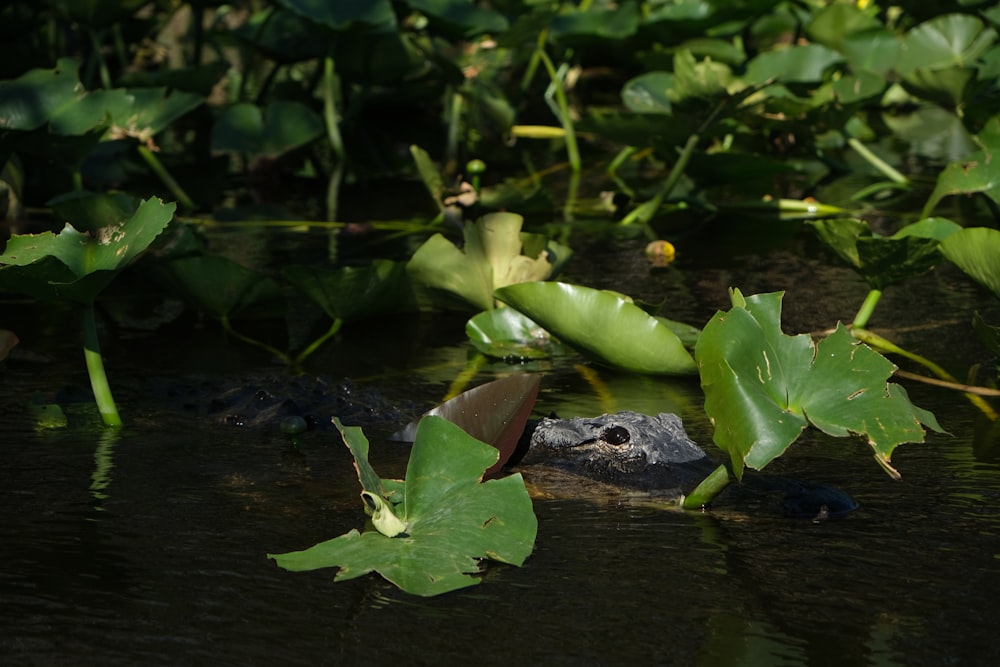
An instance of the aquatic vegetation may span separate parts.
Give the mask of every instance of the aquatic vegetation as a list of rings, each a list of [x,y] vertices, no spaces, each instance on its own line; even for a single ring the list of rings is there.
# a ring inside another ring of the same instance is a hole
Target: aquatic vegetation
[[[81,194],[58,203],[57,208],[68,220],[59,235],[50,232],[12,236],[0,258],[0,287],[29,294],[44,301],[70,301],[81,307],[84,354],[95,398],[104,423],[113,427],[121,426],[121,420],[108,383],[101,354],[94,307],[94,302],[102,290],[149,246],[173,218],[175,206],[153,198],[137,203],[126,197]]]
[[[431,596],[478,584],[481,559],[489,559],[520,566],[532,551],[538,526],[520,474],[482,482],[483,474],[498,460],[499,450],[468,435],[461,428],[438,416],[427,416],[418,425],[404,481],[382,480],[367,462],[369,445],[360,428],[337,425],[354,457],[362,487],[362,499],[374,527],[363,532],[355,530],[302,551],[269,555],[282,567],[293,572],[339,566],[336,580],[347,580],[375,571],[402,589],[416,595]]]

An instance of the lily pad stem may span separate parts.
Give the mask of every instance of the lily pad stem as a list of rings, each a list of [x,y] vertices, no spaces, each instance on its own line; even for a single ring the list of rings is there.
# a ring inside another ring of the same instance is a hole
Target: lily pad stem
[[[711,473],[688,495],[683,500],[681,506],[685,509],[700,509],[706,505],[728,486],[731,480],[729,470],[726,465],[721,464]]]
[[[551,84],[545,96],[554,95],[557,105],[559,118],[565,133],[567,155],[572,170],[578,172],[582,169],[582,164],[576,139],[575,130],[563,84],[565,72],[562,66],[558,72],[545,50],[544,45],[540,45],[537,51],[539,57],[551,79]]]
[[[903,186],[909,187],[910,184],[909,179],[879,157],[864,145],[861,141],[854,137],[848,137],[847,142],[863,159],[892,181]]]
[[[164,183],[181,205],[188,210],[192,210],[196,208],[194,201],[189,197],[185,191],[164,166],[152,150],[146,146],[141,144],[137,147],[140,155],[150,168],[160,179]]]
[[[866,297],[862,305],[855,316],[852,326],[853,328],[862,329],[866,327],[873,312],[882,295],[882,291],[877,289],[872,289]]]
[[[904,349],[884,338],[866,329],[860,328],[854,328],[851,332],[854,337],[881,352],[898,354],[925,367],[938,378],[957,384],[957,379],[937,364],[922,356]],[[978,408],[991,420],[996,420],[998,416],[995,410],[980,396],[969,393],[964,393],[969,401]]]
[[[324,344],[333,336],[338,333],[343,323],[343,318],[336,318],[329,329],[298,354],[294,360],[294,364],[297,370],[305,360],[307,358]]]
[[[266,351],[270,353],[287,365],[291,365],[292,361],[287,354],[263,342],[240,333],[233,328],[227,315],[220,316],[220,322],[224,330],[229,334],[241,341],[250,345]]]
[[[82,321],[84,352],[86,363],[96,403],[104,424],[109,427],[118,428],[123,425],[115,403],[107,378],[100,350],[100,346],[97,331],[94,304],[91,302],[85,306]]]

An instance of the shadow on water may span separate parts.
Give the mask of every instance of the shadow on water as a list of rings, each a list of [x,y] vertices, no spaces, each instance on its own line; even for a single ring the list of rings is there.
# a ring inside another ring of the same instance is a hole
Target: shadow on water
[[[334,584],[331,572],[287,573],[266,559],[264,553],[302,548],[361,525],[357,484],[347,451],[329,431],[308,432],[296,446],[274,428],[238,428],[182,406],[203,400],[188,368],[171,377],[167,359],[153,370],[166,380],[151,379],[142,362],[144,345],[124,343],[112,357],[112,379],[121,390],[127,427],[111,435],[84,414],[71,429],[36,429],[17,404],[33,392],[85,381],[80,371],[12,360],[3,376],[0,440],[5,444],[0,584],[0,653],[6,665],[281,664],[290,665],[432,664],[673,665],[904,665],[993,664],[1000,655],[1000,643],[990,620],[1000,611],[1000,468],[996,457],[974,456],[972,439],[979,417],[963,399],[921,387],[909,388],[915,403],[935,411],[951,436],[932,435],[926,445],[905,445],[893,457],[904,478],[894,483],[872,462],[862,442],[840,443],[816,434],[773,466],[776,472],[839,485],[858,499],[862,508],[847,519],[814,523],[767,516],[659,511],[619,501],[573,498],[535,501],[540,527],[536,550],[523,568],[490,566],[483,585],[430,600],[405,595],[375,576]],[[668,311],[696,323],[726,304],[725,287],[736,284],[749,293],[786,287],[786,332],[820,330],[852,315],[864,292],[855,277],[795,250],[742,259],[726,267],[649,273],[636,246],[625,244],[592,255],[592,267],[574,279],[650,298],[668,297]],[[310,371],[379,386],[383,399],[420,410],[440,399],[470,356],[458,328],[446,335],[416,320],[410,336],[365,348],[385,330],[349,332],[314,359]],[[567,359],[530,368],[545,373],[537,410],[567,417],[627,408],[681,413],[695,441],[711,442],[696,382],[655,380],[610,373]],[[951,273],[941,272],[919,279],[908,292],[886,293],[878,324],[897,328],[896,339],[964,368],[981,356],[964,323],[928,324],[927,313],[969,313],[984,297]],[[235,383],[260,369],[260,357],[227,347],[229,356],[216,378]],[[399,445],[376,441],[372,456],[378,470],[402,472],[408,451]],[[197,389],[183,399],[156,390],[172,380]],[[208,334],[193,331],[179,349],[200,340],[212,358]],[[481,380],[512,370],[503,364],[485,365]]]

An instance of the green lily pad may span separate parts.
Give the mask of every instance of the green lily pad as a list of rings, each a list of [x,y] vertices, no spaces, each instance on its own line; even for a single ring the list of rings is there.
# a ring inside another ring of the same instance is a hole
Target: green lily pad
[[[565,343],[610,366],[639,373],[671,375],[689,375],[697,371],[694,361],[676,334],[669,328],[621,295],[586,287],[555,282],[534,282],[508,286],[494,292],[497,298],[520,311]]]
[[[165,204],[158,199],[150,199],[142,202],[131,215],[104,221],[103,227],[93,223],[80,225],[93,231],[81,232],[69,224],[58,234],[48,232],[30,235],[15,235],[9,240],[4,253],[0,255],[0,272],[0,287],[30,294],[39,298],[54,299],[66,298],[81,303],[90,303],[121,269],[130,263],[153,242],[174,216],[175,203]]]
[[[466,223],[463,232],[465,243],[462,251],[440,234],[433,235],[415,252],[407,267],[414,280],[429,287],[447,292],[482,310],[494,308],[493,292],[495,288],[516,283],[547,279],[553,269],[544,250],[535,258],[522,255],[522,242],[520,234],[523,218],[514,213],[491,213],[472,223]]]
[[[1000,231],[991,228],[973,227],[963,229],[951,235],[941,243],[940,250],[946,258],[975,280],[992,291],[1000,299]]]
[[[323,123],[319,116],[307,106],[297,102],[278,101],[271,104],[264,111],[252,103],[239,103],[230,107],[220,115],[212,129],[212,149],[218,151],[241,153],[258,156],[277,157],[296,148],[306,145],[324,133]]]
[[[714,442],[731,456],[733,471],[740,478],[746,465],[759,470],[786,451],[809,423],[832,436],[861,435],[867,439],[880,465],[894,478],[900,475],[890,464],[891,453],[900,443],[924,441],[923,425],[940,432],[934,415],[911,404],[903,387],[886,382],[896,366],[876,352],[853,338],[842,324],[816,346],[808,335],[789,336],[780,331],[781,292],[745,297],[737,290],[732,291],[733,309],[716,313],[705,328],[696,347],[706,410],[715,427]]]
[[[261,273],[245,267],[226,257],[210,255],[174,259],[161,265],[158,269],[158,275],[169,287],[190,303],[217,318],[230,317],[260,302],[278,298],[281,292],[274,280]]]
[[[327,270],[309,266],[292,266],[284,268],[282,272],[285,278],[312,300],[333,320],[355,321],[383,313],[396,312],[413,307],[405,265],[388,260],[376,260],[366,267],[344,267],[334,270]]]
[[[923,216],[927,217],[945,197],[960,194],[982,193],[994,202],[1000,204],[1000,160],[994,159],[994,155],[1000,147],[1000,118],[992,118],[976,138],[982,149],[960,160],[950,163],[939,173],[935,187],[923,210]]]
[[[499,358],[534,359],[549,358],[553,353],[553,347],[556,343],[549,333],[525,315],[514,308],[499,308],[481,312],[468,320],[466,324],[466,334],[475,348],[488,356]]]
[[[821,239],[866,280],[871,288],[881,290],[886,287],[928,270],[940,261],[939,245],[941,240],[961,229],[959,225],[944,218],[927,218],[902,228],[891,237],[883,237],[873,232],[866,221],[852,218],[807,221]]]
[[[520,566],[532,551],[537,531],[537,521],[520,474],[481,483],[483,472],[497,460],[498,450],[474,439],[457,426],[440,417],[428,416],[420,422],[408,465],[402,502],[392,513],[403,525],[393,538],[377,530],[353,531],[302,551],[269,555],[283,568],[294,572],[339,566],[336,581],[355,578],[374,571],[407,592],[424,596],[431,596],[478,584],[479,561],[485,558]],[[383,504],[376,509],[384,511],[388,508]]]

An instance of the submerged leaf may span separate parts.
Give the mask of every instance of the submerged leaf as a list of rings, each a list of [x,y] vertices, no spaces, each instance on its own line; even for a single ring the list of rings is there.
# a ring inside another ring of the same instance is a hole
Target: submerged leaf
[[[924,441],[922,424],[939,432],[940,428],[932,414],[911,404],[903,387],[886,382],[896,366],[851,336],[843,325],[816,346],[808,335],[787,336],[780,329],[781,293],[745,297],[734,289],[732,310],[717,313],[705,328],[696,348],[705,397],[705,410],[715,425],[714,442],[731,456],[734,473],[741,477],[745,464],[759,470],[783,453],[810,423],[832,436],[860,435],[866,437],[878,461],[892,476],[899,476],[889,463],[892,452],[900,443]]]
[[[375,571],[407,592],[425,596],[436,595],[479,583],[479,560],[487,558],[516,565],[521,565],[532,551],[538,526],[523,480],[517,475],[481,483],[483,471],[496,461],[497,449],[474,439],[457,426],[439,417],[424,418],[419,426],[407,469],[401,519],[406,529],[392,538],[376,531],[360,533],[356,530],[298,552],[268,555],[284,568],[293,572],[339,566],[336,580],[347,580]]]

